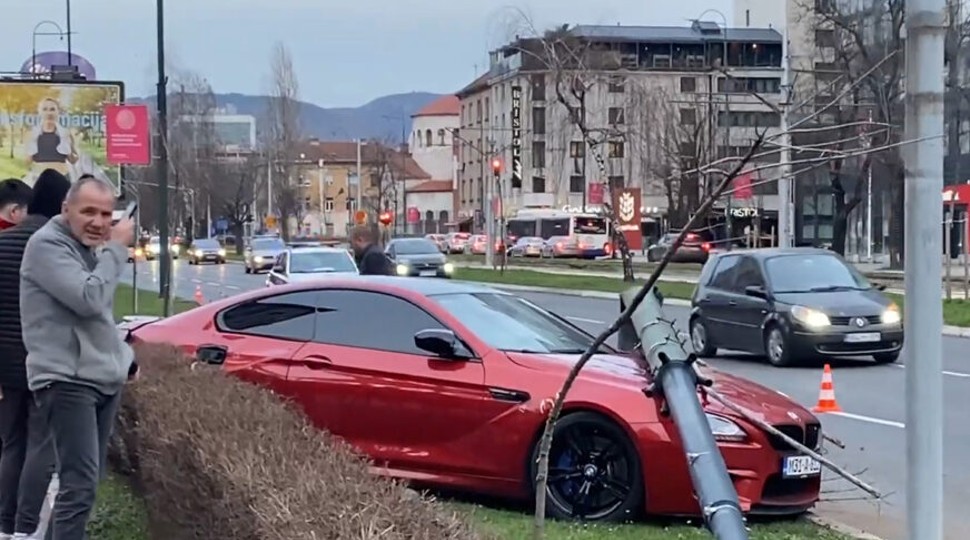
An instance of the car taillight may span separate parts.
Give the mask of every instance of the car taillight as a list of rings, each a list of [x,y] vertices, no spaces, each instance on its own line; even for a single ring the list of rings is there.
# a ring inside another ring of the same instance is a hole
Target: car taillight
[[[612,253],[612,247],[611,243],[607,242],[609,243],[604,244],[603,248],[606,255],[611,255]]]
[[[711,247],[710,243],[706,242],[703,242],[701,246],[703,250],[708,251],[712,248]]]
[[[564,246],[565,245],[561,242],[557,242],[555,245],[556,248],[558,249],[562,249]]]

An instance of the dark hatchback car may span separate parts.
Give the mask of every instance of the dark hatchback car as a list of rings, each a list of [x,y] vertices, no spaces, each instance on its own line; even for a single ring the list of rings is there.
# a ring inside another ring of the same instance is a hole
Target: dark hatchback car
[[[385,253],[395,265],[395,273],[400,276],[429,277],[437,277],[448,278],[452,277],[454,270],[453,264],[449,263],[445,254],[441,253],[436,243],[424,238],[398,238],[390,241],[385,248]]]
[[[690,334],[694,349],[700,356],[713,356],[721,349],[766,355],[771,364],[781,367],[820,357],[872,356],[877,363],[891,363],[896,361],[903,345],[903,326],[899,307],[876,286],[834,252],[812,248],[769,248],[729,252],[713,255],[703,268],[692,299]]]

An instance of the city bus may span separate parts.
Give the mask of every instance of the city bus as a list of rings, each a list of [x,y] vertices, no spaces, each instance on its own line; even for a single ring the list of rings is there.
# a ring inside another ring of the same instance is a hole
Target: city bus
[[[539,237],[546,240],[552,237],[568,237],[570,242],[578,247],[583,257],[592,258],[603,256],[611,256],[613,252],[609,221],[603,216],[591,213],[576,213],[550,209],[524,209],[506,221],[506,235],[510,246],[520,237]]]

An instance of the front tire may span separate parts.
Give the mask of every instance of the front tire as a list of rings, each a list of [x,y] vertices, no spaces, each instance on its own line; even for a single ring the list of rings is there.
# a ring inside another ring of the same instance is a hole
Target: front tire
[[[613,522],[629,520],[639,513],[643,505],[645,494],[640,457],[636,447],[621,427],[600,415],[589,412],[579,412],[565,415],[556,425],[549,456],[549,472],[546,490],[546,508],[548,515],[556,519]],[[532,450],[529,469],[531,492],[535,495],[535,480],[538,468],[539,439]]]
[[[717,355],[717,347],[711,342],[709,332],[699,316],[691,319],[689,327],[691,342],[696,355],[702,357],[713,357]]]
[[[796,364],[796,358],[793,354],[790,344],[781,327],[777,324],[772,324],[767,330],[764,337],[765,341],[764,345],[767,358],[770,364],[776,367],[788,367]]]

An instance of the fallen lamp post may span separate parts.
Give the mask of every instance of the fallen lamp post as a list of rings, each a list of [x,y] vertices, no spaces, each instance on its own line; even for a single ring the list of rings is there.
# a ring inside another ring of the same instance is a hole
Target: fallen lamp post
[[[656,287],[652,288],[632,314],[630,323],[621,328],[619,334],[620,348],[626,350],[641,349],[649,367],[653,382],[644,392],[649,396],[657,396],[663,399],[663,410],[669,411],[676,426],[685,452],[689,471],[706,527],[719,540],[747,540],[749,536],[737,494],[698,396],[698,387],[711,385],[712,381],[702,376],[695,368],[696,355],[687,353],[672,322],[663,318],[662,297]],[[621,312],[633,302],[640,288],[634,288],[621,294]]]

